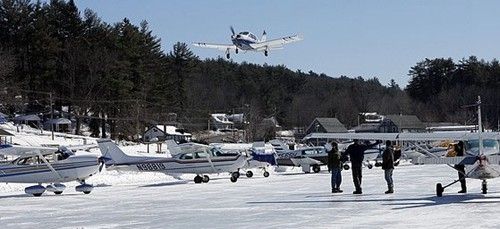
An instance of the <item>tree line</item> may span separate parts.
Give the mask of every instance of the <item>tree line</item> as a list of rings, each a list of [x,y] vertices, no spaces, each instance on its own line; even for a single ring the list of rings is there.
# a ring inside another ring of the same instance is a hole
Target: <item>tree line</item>
[[[193,131],[206,128],[210,112],[245,113],[251,123],[258,123],[260,119],[273,116],[286,128],[306,126],[316,117],[336,117],[347,126],[351,127],[357,124],[357,113],[376,111],[383,114],[415,114],[424,120],[465,122],[470,118],[460,105],[471,103],[479,93],[483,95],[484,101],[498,102],[499,83],[496,77],[498,62],[473,61],[473,57],[455,64],[451,59],[426,60],[411,68],[409,85],[403,90],[393,81],[388,85],[382,85],[377,78],[351,78],[344,76],[336,78],[313,72],[292,71],[284,66],[259,65],[245,62],[240,64],[220,58],[202,60],[193,53],[185,43],[177,42],[168,53],[161,48],[161,40],[153,34],[146,21],[134,26],[127,18],[113,24],[102,21],[90,8],[80,11],[72,1],[54,0],[44,3],[25,0],[0,0],[0,74],[3,110],[7,112],[35,112],[48,107],[49,101],[45,92],[53,93],[56,109],[67,105],[69,117],[76,120],[77,134],[83,121],[89,124],[94,135],[99,135],[99,129],[110,128],[111,137],[130,136],[142,132],[145,126],[169,121],[173,112],[186,129]],[[491,126],[499,118],[492,107],[486,111],[487,123]]]

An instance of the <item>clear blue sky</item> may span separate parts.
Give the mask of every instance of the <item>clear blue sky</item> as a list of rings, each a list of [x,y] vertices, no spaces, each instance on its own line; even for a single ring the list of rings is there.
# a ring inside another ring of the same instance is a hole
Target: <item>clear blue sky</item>
[[[260,36],[264,28],[268,32],[268,39],[289,35],[299,34],[305,37],[303,41],[288,45],[285,49],[272,52],[267,58],[261,53],[232,54],[232,60],[238,62],[243,61],[260,64],[282,64],[294,70],[313,71],[335,77],[342,75],[353,77],[361,76],[365,78],[378,77],[383,84],[387,84],[392,78],[403,87],[407,85],[409,79],[407,75],[409,68],[425,58],[448,57],[459,59],[473,55],[489,60],[495,59],[500,52],[500,1],[438,0],[358,1],[354,0],[337,1],[329,0],[319,1],[307,0],[215,1],[201,0],[197,1],[183,0],[108,0],[104,1],[90,0],[75,0],[76,4],[81,10],[89,8],[96,12],[105,22],[112,23],[118,22],[127,17],[135,24],[147,19],[154,34],[161,38],[163,48],[166,52],[170,51],[173,44],[178,41],[189,43],[198,41],[220,43],[230,43],[230,33],[229,26],[233,25],[237,31],[248,30]],[[224,56],[221,51],[192,47],[193,52],[203,59]]]

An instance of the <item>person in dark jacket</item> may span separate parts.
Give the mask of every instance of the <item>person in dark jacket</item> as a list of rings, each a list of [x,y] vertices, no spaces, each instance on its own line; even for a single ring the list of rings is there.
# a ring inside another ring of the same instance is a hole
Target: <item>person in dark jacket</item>
[[[380,143],[381,142],[377,141],[374,143],[365,145],[360,143],[360,141],[356,139],[354,139],[354,143],[349,146],[344,153],[344,154],[349,155],[350,160],[351,162],[353,182],[355,187],[355,192],[354,190],[353,194],[362,194],[362,190],[361,186],[362,180],[362,165],[364,158],[364,151]]]
[[[457,193],[466,193],[467,191],[466,181],[465,176],[465,165],[455,165],[455,169],[458,171],[458,175],[461,185],[461,190]],[[454,147],[454,149],[456,152],[456,156],[464,156],[464,143],[463,141],[459,141]]]
[[[390,194],[394,192],[393,187],[393,181],[392,176],[394,168],[394,148],[393,150],[391,141],[387,140],[386,143],[386,147],[383,153],[382,158],[382,169],[384,170],[385,178],[385,179],[387,183],[388,189],[385,193],[386,194]]]
[[[325,147],[328,152],[328,162],[327,164],[329,172],[331,172],[331,181],[332,193],[340,193],[344,191],[340,189],[341,181],[342,183],[342,178],[341,174],[342,166],[341,155],[338,149],[338,146],[336,142],[331,142],[333,143],[328,143]]]

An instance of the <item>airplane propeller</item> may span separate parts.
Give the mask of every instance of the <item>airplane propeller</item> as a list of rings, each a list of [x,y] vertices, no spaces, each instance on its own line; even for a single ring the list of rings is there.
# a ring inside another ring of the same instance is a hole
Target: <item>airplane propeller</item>
[[[97,171],[101,172],[103,167],[104,167],[106,161],[108,161],[112,159],[102,156],[98,158],[99,165],[100,163],[99,170]]]
[[[235,34],[236,34],[234,29],[232,25],[231,24],[230,29],[231,31],[233,36],[235,36]]]

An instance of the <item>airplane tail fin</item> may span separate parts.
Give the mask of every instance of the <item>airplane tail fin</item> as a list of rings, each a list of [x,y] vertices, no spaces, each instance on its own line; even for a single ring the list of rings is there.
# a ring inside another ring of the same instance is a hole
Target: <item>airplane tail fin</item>
[[[270,142],[275,151],[279,153],[288,151],[290,150],[288,146],[283,142],[279,140],[275,139],[273,140],[270,141]]]
[[[267,38],[267,34],[265,30],[264,29],[263,34],[260,41],[263,42],[265,42]]]
[[[170,139],[166,141],[168,152],[169,150],[170,155],[175,155],[179,153],[181,153],[181,149],[180,147],[174,140]]]
[[[126,155],[116,144],[109,139],[98,139],[97,142],[102,155],[105,159],[105,164],[107,165],[112,164],[114,163],[110,163],[110,160],[117,164],[122,163],[129,161],[130,156]]]

